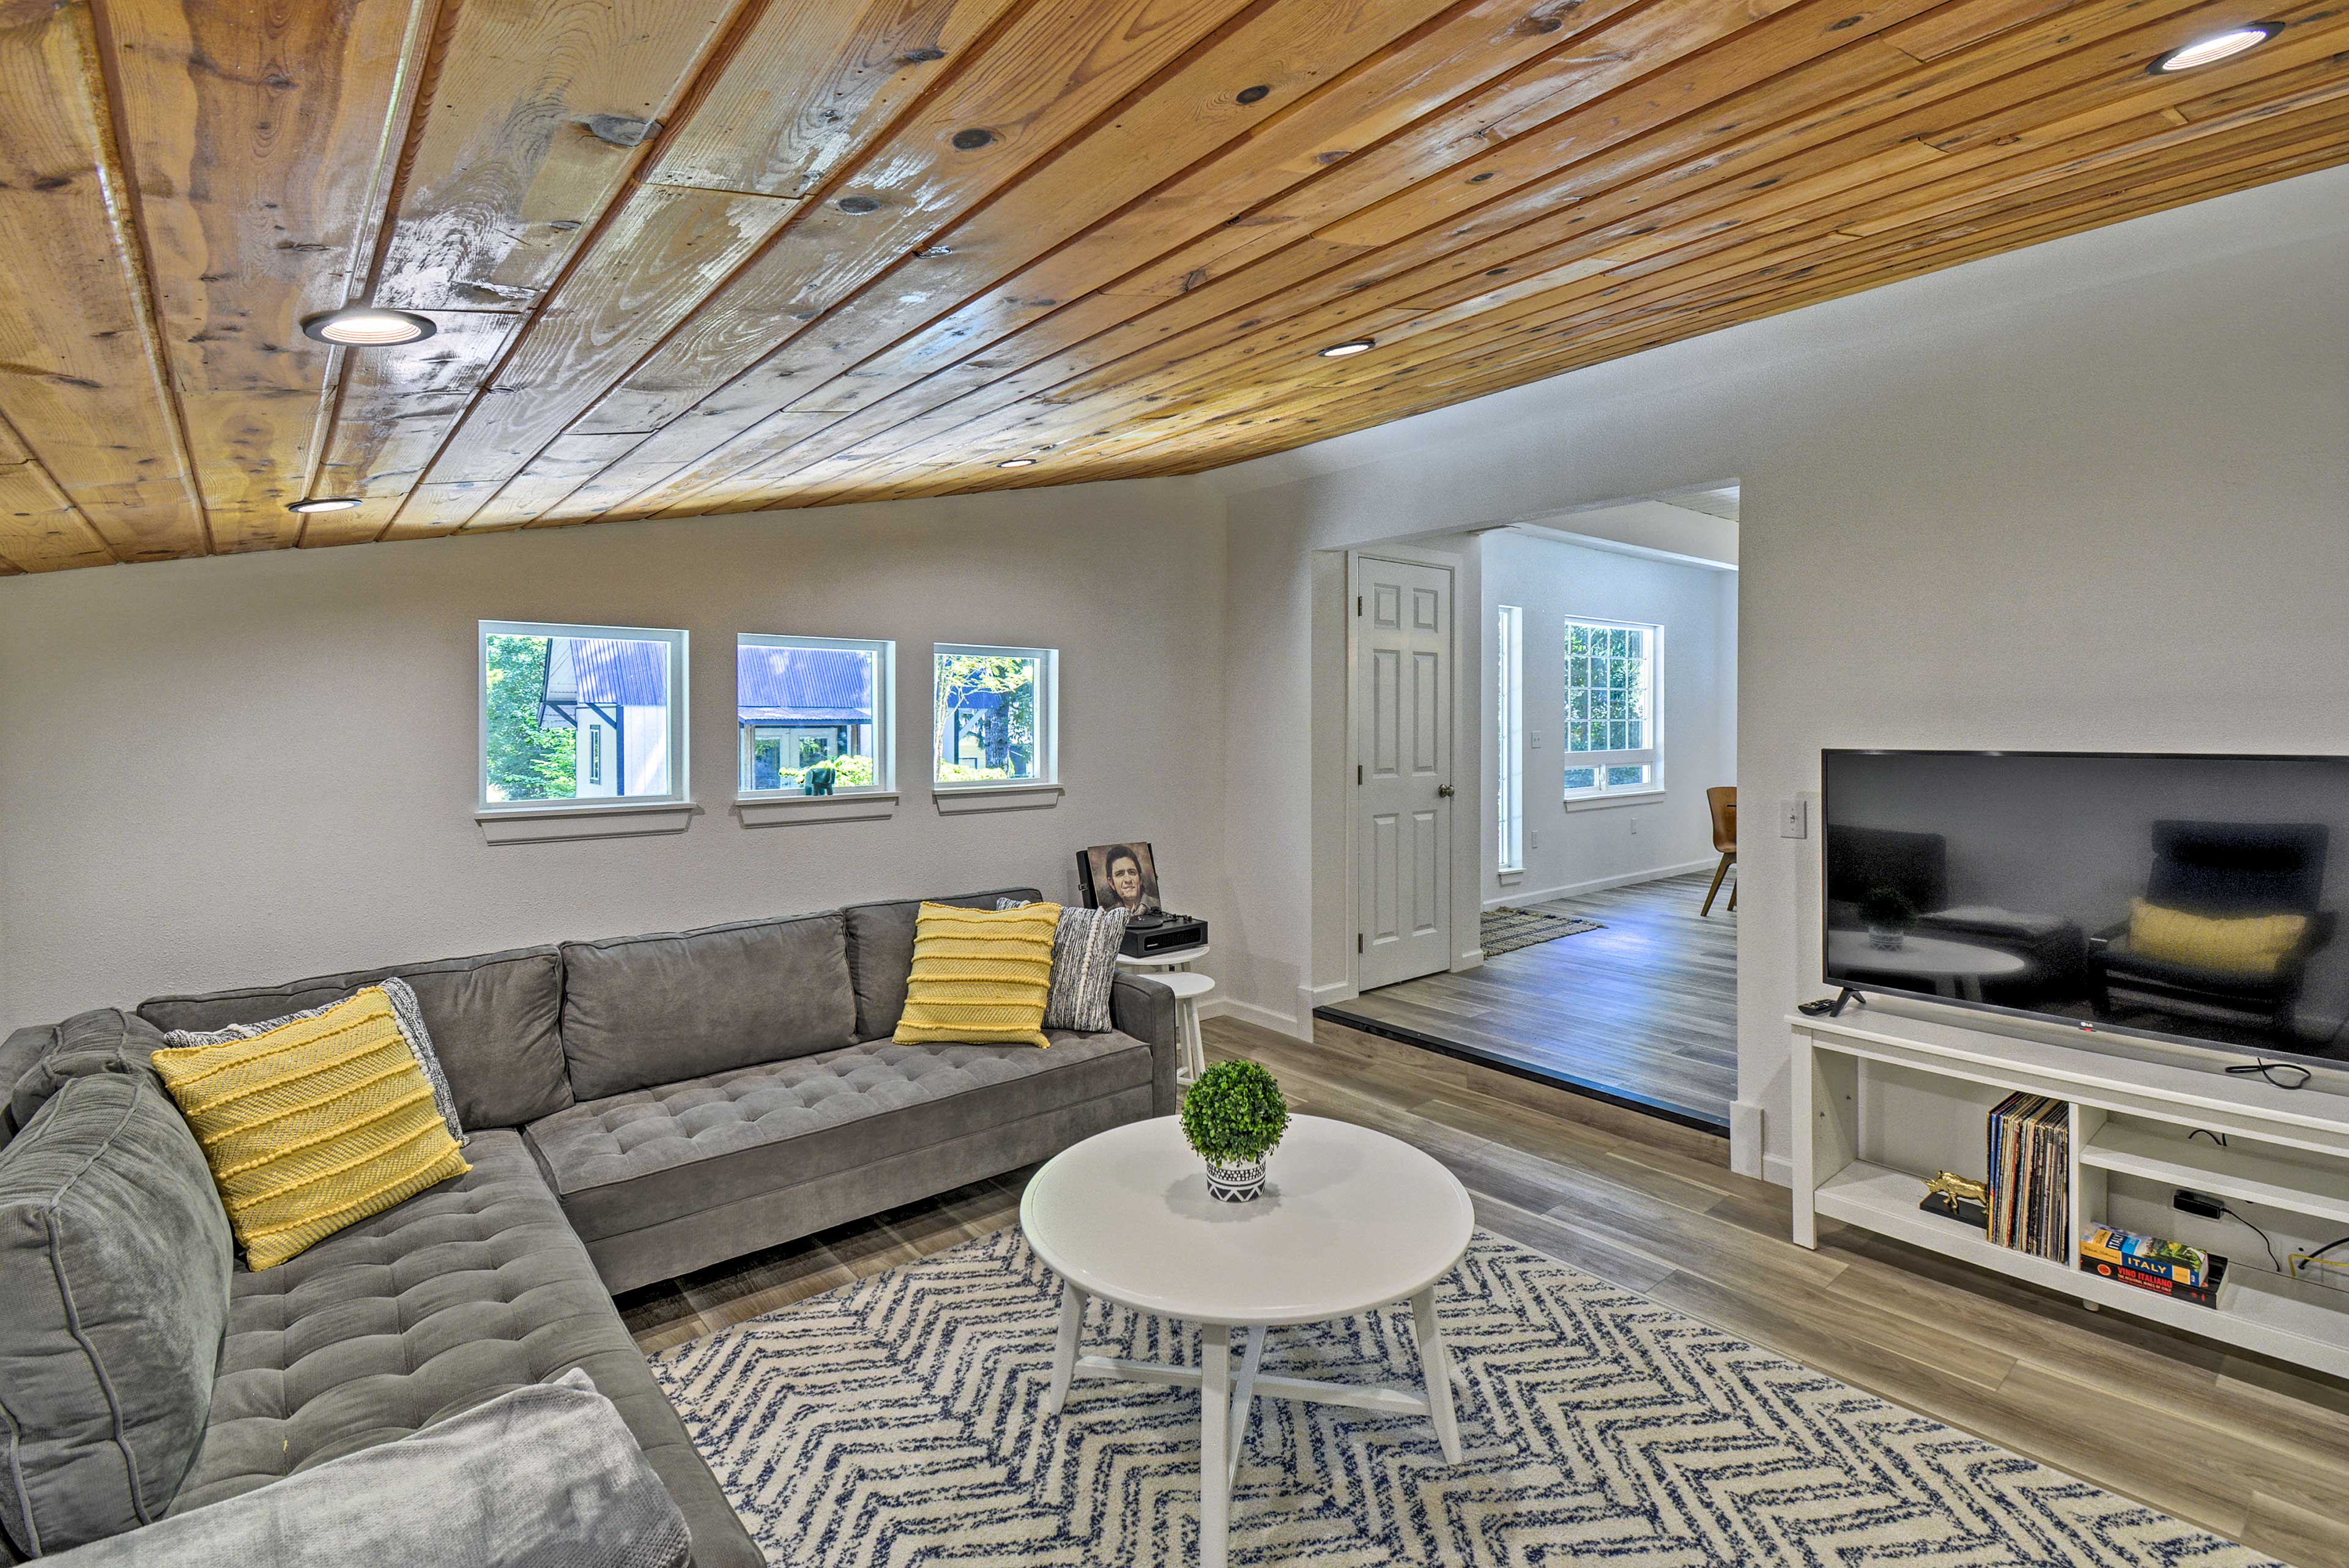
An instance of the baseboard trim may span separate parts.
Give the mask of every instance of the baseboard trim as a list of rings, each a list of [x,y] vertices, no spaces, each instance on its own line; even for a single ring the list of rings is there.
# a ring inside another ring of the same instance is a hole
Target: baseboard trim
[[[1736,1174],[1751,1177],[1763,1176],[1765,1142],[1764,1108],[1759,1102],[1742,1100],[1733,1101],[1731,1107],[1732,1168]]]
[[[1540,889],[1511,888],[1506,896],[1485,900],[1481,908],[1490,909],[1505,906],[1516,907],[1563,898],[1709,870],[1717,863],[1717,857]]]
[[[1512,1075],[1727,1138],[1728,1122],[1703,1112],[1561,1073],[1543,1070],[1441,1037],[1338,1007],[1324,1006],[1311,1015],[1350,1028],[1497,1070]]]
[[[1300,1036],[1298,1022],[1295,1016],[1235,999],[1210,996],[1199,1004],[1198,1012],[1202,1021],[1218,1017],[1229,1016],[1292,1038],[1309,1038],[1309,1031]]]
[[[1762,1177],[1772,1184],[1791,1189],[1794,1185],[1793,1164],[1790,1158],[1772,1155],[1764,1157]]]
[[[1298,988],[1298,1008],[1296,1017],[1306,1022],[1307,1033],[1299,1037],[1309,1037],[1309,1022],[1317,1009],[1354,1000],[1359,993],[1350,978],[1318,986],[1301,985]]]

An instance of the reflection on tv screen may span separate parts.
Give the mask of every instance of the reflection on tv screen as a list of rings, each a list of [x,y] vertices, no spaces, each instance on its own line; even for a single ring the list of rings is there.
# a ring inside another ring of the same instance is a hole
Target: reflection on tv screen
[[[2271,1054],[2340,1058],[2349,1004],[2349,945],[2334,941],[2342,892],[2332,872],[2331,845],[2349,841],[2349,759],[1831,751],[1824,754],[1825,975],[1830,984],[1929,996]]]

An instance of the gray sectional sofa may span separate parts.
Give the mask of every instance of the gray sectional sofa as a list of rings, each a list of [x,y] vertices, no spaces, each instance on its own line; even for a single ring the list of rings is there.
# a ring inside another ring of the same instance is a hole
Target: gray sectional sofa
[[[427,1428],[510,1391],[580,1367],[616,1409],[686,1521],[700,1568],[735,1568],[761,1561],[637,1353],[609,1295],[1035,1161],[1108,1127],[1174,1110],[1176,1038],[1172,992],[1150,981],[1121,975],[1112,992],[1112,1033],[1052,1035],[1052,1047],[891,1044],[906,991],[917,900],[900,900],[800,917],[376,969],[206,995],[168,996],[15,1033],[0,1047],[0,1198],[9,1189],[10,1148],[37,1145],[42,1108],[75,1078],[102,1072],[152,1080],[144,1058],[171,1029],[210,1029],[285,1015],[395,974],[415,990],[465,1125],[471,1172],[327,1238],[285,1265],[255,1273],[211,1257],[224,1236],[189,1244],[191,1270],[220,1266],[228,1282],[221,1340],[193,1456],[181,1479],[138,1506],[140,1519],[183,1515]],[[1033,889],[997,889],[943,900],[982,908]],[[0,1405],[12,1373],[0,1362]]]

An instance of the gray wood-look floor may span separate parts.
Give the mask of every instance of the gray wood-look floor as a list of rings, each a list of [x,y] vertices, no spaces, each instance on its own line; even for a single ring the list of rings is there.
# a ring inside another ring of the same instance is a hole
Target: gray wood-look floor
[[[2306,1568],[2349,1568],[2349,1386],[2262,1361],[1831,1223],[1815,1252],[1790,1244],[1785,1191],[1729,1172],[1722,1139],[1494,1070],[1323,1023],[1309,1045],[1226,1019],[1206,1025],[1212,1055],[1248,1055],[1273,1069],[1298,1109],[1379,1127],[1429,1150],[1464,1180],[1486,1228],[1894,1401]],[[620,1298],[642,1347],[662,1349],[1017,1222],[1023,1171]]]
[[[1709,917],[1699,916],[1710,873],[1658,879],[1563,900],[1522,906],[1596,919],[1605,928],[1495,956],[1472,971],[1430,975],[1373,990],[1331,1011],[1411,1032],[1726,1127],[1736,1088],[1735,992],[1735,915],[1727,911],[1727,884]]]

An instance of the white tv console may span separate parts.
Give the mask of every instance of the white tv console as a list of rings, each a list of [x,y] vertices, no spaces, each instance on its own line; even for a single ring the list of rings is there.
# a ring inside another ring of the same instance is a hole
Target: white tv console
[[[2110,1040],[2104,1050],[2054,1043],[2047,1034],[2007,1033],[1879,1007],[1859,1007],[1838,1018],[1789,1015],[1794,1033],[1794,1241],[1812,1248],[1823,1215],[2113,1309],[2335,1376],[2349,1376],[2349,1290],[2271,1272],[2265,1252],[2248,1228],[2228,1233],[2166,1210],[2169,1190],[2182,1187],[2248,1205],[2285,1247],[2279,1214],[2308,1227],[2303,1235],[2349,1235],[2349,1098],[2323,1078],[2296,1092],[2221,1071],[2228,1058]],[[2074,1259],[2064,1264],[1993,1244],[1970,1226],[1920,1211],[1926,1178],[1940,1168],[1981,1179],[1985,1161],[1983,1111],[2017,1089],[2069,1103]],[[2212,1247],[2231,1261],[2216,1308],[2174,1301],[2077,1268],[2077,1231],[2101,1222]],[[2196,1129],[2227,1138],[2223,1147]]]

